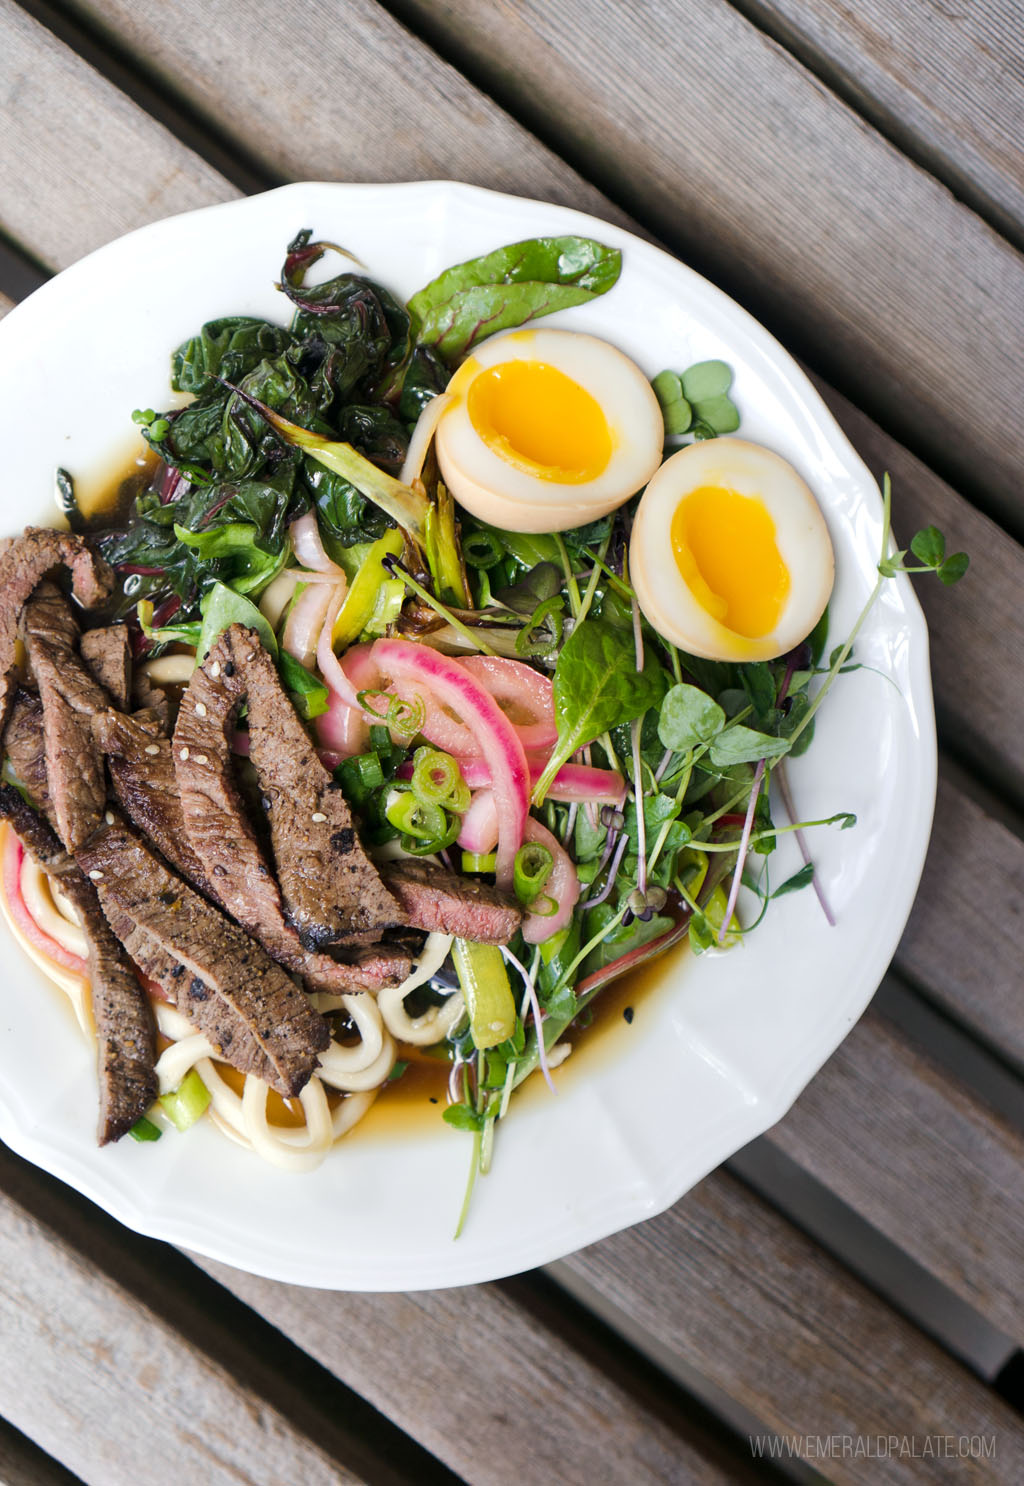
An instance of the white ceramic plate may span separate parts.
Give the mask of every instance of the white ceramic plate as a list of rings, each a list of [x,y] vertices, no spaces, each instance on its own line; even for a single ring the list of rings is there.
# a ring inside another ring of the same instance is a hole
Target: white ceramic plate
[[[908,915],[924,859],[934,799],[935,749],[925,623],[907,582],[889,583],[857,646],[866,668],[841,679],[821,712],[813,750],[792,767],[792,788],[805,819],[853,810],[856,829],[815,833],[814,854],[839,927],[829,928],[811,891],[781,898],[742,950],[678,960],[610,1047],[581,1060],[557,1098],[531,1093],[500,1127],[493,1173],[478,1183],[467,1228],[457,1243],[451,1239],[469,1162],[469,1142],[437,1119],[400,1137],[355,1133],[312,1175],[281,1174],[202,1123],[187,1135],[99,1150],[93,1143],[96,1096],[93,1058],[59,996],[7,940],[0,999],[0,1135],[12,1148],[80,1190],[132,1228],[275,1279],[339,1289],[406,1290],[484,1281],[550,1261],[667,1207],[721,1161],[776,1121],[860,1016],[884,972]],[[797,466],[823,505],[838,556],[832,639],[844,637],[872,585],[880,538],[879,490],[799,368],[763,329],[724,295],[669,256],[621,230],[573,211],[446,182],[387,186],[300,184],[160,222],[110,244],[58,276],[0,323],[0,415],[5,467],[0,532],[12,532],[49,509],[57,464],[85,477],[107,469],[132,443],[131,410],[168,405],[168,353],[205,320],[231,312],[287,319],[289,304],[273,287],[287,243],[300,227],[347,246],[379,280],[406,297],[446,266],[511,241],[542,234],[583,233],[624,249],[623,275],[611,294],[552,320],[608,338],[651,373],[715,357],[731,363],[744,436],[774,448]],[[775,881],[800,864],[791,842],[780,851]]]

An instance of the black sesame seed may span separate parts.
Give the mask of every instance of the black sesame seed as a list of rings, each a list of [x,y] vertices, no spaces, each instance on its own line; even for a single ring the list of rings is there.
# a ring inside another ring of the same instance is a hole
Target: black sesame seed
[[[634,1008],[631,1006],[626,1006],[623,1011],[623,1017],[627,1024],[632,1024],[634,1017]]]
[[[230,678],[234,676],[236,668],[232,661],[228,661],[224,663],[222,670],[224,675]]]

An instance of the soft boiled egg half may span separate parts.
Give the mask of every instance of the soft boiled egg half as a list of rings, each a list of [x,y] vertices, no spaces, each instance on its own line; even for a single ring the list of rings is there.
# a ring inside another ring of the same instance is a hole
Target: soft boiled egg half
[[[629,572],[641,609],[651,624],[680,649],[703,658],[736,662],[767,660],[788,652],[811,632],[826,607],[834,581],[834,555],[826,523],[810,489],[789,462],[763,447],[739,439],[719,438],[689,445],[667,459],[649,483],[639,503],[630,543]]]
[[[500,528],[523,533],[553,532],[584,524],[617,508],[645,485],[661,461],[664,431],[661,409],[646,376],[631,360],[608,343],[585,334],[555,330],[519,330],[491,338],[469,356],[451,380],[436,431],[436,450],[442,477],[456,500],[478,519]]]

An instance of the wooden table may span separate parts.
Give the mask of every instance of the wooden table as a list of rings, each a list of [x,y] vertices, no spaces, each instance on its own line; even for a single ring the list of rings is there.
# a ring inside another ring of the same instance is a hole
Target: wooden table
[[[436,1481],[621,1483],[818,1476],[837,1481],[1024,1480],[1024,1013],[1021,918],[1024,711],[1022,707],[1024,226],[1024,15],[1015,1],[666,0],[651,6],[614,0],[355,0],[271,6],[238,0],[80,0],[68,5],[0,0],[5,155],[0,180],[0,282],[6,308],[49,274],[138,224],[292,179],[379,181],[450,177],[581,207],[658,239],[741,301],[810,366],[835,414],[875,473],[892,471],[904,532],[934,519],[975,562],[958,590],[925,589],[942,750],[935,834],[915,912],[873,1006],[784,1120],[661,1216],[539,1272],[473,1289],[410,1295],[328,1295],[254,1278],[130,1234],[78,1196],[6,1152],[0,1153],[0,1394],[2,1478],[15,1483]],[[754,1459],[750,1435],[790,1442],[771,1467]]]

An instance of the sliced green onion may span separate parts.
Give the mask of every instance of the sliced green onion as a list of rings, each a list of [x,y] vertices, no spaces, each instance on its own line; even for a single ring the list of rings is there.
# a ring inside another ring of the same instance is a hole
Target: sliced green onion
[[[495,1047],[513,1035],[516,1023],[516,1007],[503,957],[499,947],[455,939],[452,951],[453,960],[469,1015],[472,1040],[478,1049]]]
[[[185,1131],[193,1125],[206,1110],[210,1102],[210,1093],[194,1067],[186,1075],[177,1089],[160,1097],[159,1103],[164,1112],[179,1131]]]
[[[419,731],[425,720],[426,712],[425,705],[420,697],[408,702],[384,690],[367,689],[357,692],[357,699],[362,708],[387,728],[411,738]],[[382,713],[370,704],[374,698],[383,698],[388,704],[386,712]]]
[[[557,594],[541,602],[516,638],[515,647],[517,654],[526,658],[538,658],[553,652],[561,642],[564,627],[563,620],[564,600]],[[550,638],[536,638],[549,618],[553,629]]]
[[[532,905],[549,878],[553,867],[553,854],[547,846],[536,842],[528,842],[516,853],[513,870],[513,885],[516,896],[523,905]]]
[[[470,792],[462,777],[458,762],[453,756],[426,746],[416,750],[411,785],[413,794],[426,804],[436,804],[461,814],[468,808],[470,801]]]
[[[462,540],[462,550],[465,561],[471,566],[479,570],[485,570],[492,567],[502,559],[504,552],[502,544],[494,533],[482,529],[467,533]]]
[[[496,853],[480,854],[463,851],[461,862],[463,873],[493,873],[496,869]]]
[[[410,790],[401,790],[386,804],[385,813],[388,822],[403,835],[403,844],[412,854],[423,855],[442,850],[453,843],[461,829],[458,816],[450,818],[440,806],[420,801]]]
[[[128,1133],[138,1142],[152,1142],[158,1140],[162,1133],[161,1129],[144,1116],[138,1119],[134,1125],[130,1128]]]

